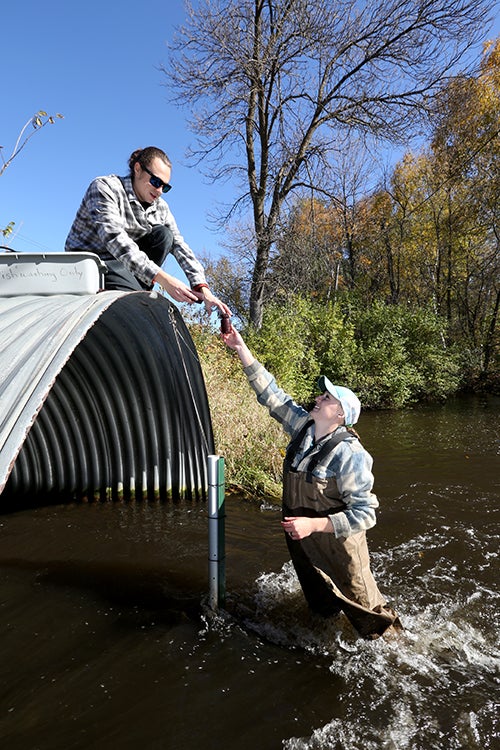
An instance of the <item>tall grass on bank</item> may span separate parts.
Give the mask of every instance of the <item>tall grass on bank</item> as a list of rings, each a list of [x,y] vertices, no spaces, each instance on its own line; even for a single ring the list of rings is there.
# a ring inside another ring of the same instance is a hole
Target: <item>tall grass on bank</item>
[[[224,457],[226,466],[226,484],[229,491],[238,491],[247,496],[258,496],[281,497],[281,473],[286,437],[279,425],[270,417],[266,409],[258,404],[255,394],[248,384],[237,355],[225,346],[217,333],[202,325],[190,325],[190,332],[198,352],[206,386],[214,433],[215,447],[218,454]]]

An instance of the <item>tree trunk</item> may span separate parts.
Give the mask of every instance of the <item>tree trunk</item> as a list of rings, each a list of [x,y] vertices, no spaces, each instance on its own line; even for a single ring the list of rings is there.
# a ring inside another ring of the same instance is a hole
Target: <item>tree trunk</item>
[[[260,329],[262,325],[265,287],[266,276],[269,262],[271,243],[270,239],[264,239],[257,242],[256,260],[254,266],[250,294],[250,308],[249,313],[250,321],[255,328]]]

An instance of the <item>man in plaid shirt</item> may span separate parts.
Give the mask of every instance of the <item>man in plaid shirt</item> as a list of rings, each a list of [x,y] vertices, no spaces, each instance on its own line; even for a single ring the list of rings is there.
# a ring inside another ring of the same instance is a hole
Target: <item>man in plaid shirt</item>
[[[130,174],[124,178],[114,175],[98,177],[93,180],[86,192],[66,240],[65,248],[67,252],[94,252],[105,262],[107,269],[105,288],[137,291],[150,290],[156,281],[177,302],[203,302],[209,312],[216,306],[222,314],[231,315],[229,308],[210,291],[202,266],[180,233],[170,207],[160,196],[170,190],[171,162],[161,148],[147,147],[133,152],[129,159]],[[190,286],[164,271],[162,266],[169,252],[173,254],[188,279]]]

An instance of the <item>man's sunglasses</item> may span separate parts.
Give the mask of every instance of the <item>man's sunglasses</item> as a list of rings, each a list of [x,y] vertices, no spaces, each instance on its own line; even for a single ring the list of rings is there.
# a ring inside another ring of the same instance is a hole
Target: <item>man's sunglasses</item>
[[[161,188],[163,193],[166,193],[170,191],[172,187],[169,183],[165,183],[158,177],[151,172],[146,166],[140,165],[142,169],[150,175],[149,183],[156,188]]]

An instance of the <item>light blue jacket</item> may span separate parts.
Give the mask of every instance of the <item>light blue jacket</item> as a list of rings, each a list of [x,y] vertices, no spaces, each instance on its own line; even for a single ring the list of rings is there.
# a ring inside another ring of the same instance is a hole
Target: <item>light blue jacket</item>
[[[374,480],[372,470],[373,459],[353,434],[335,446],[314,469],[313,474],[319,478],[335,478],[342,502],[346,505],[345,510],[329,516],[334,528],[335,537],[346,536],[374,527],[376,521],[375,509],[379,507],[378,500],[372,491]],[[255,392],[259,403],[266,407],[272,417],[280,423],[287,434],[292,438],[296,435],[310,418],[309,412],[299,405],[277,385],[274,377],[259,362],[255,361],[244,369],[249,382]],[[323,441],[314,442],[314,422],[308,429],[292,462],[293,470],[305,471],[310,460],[321,448]],[[337,430],[347,430],[344,426]]]

